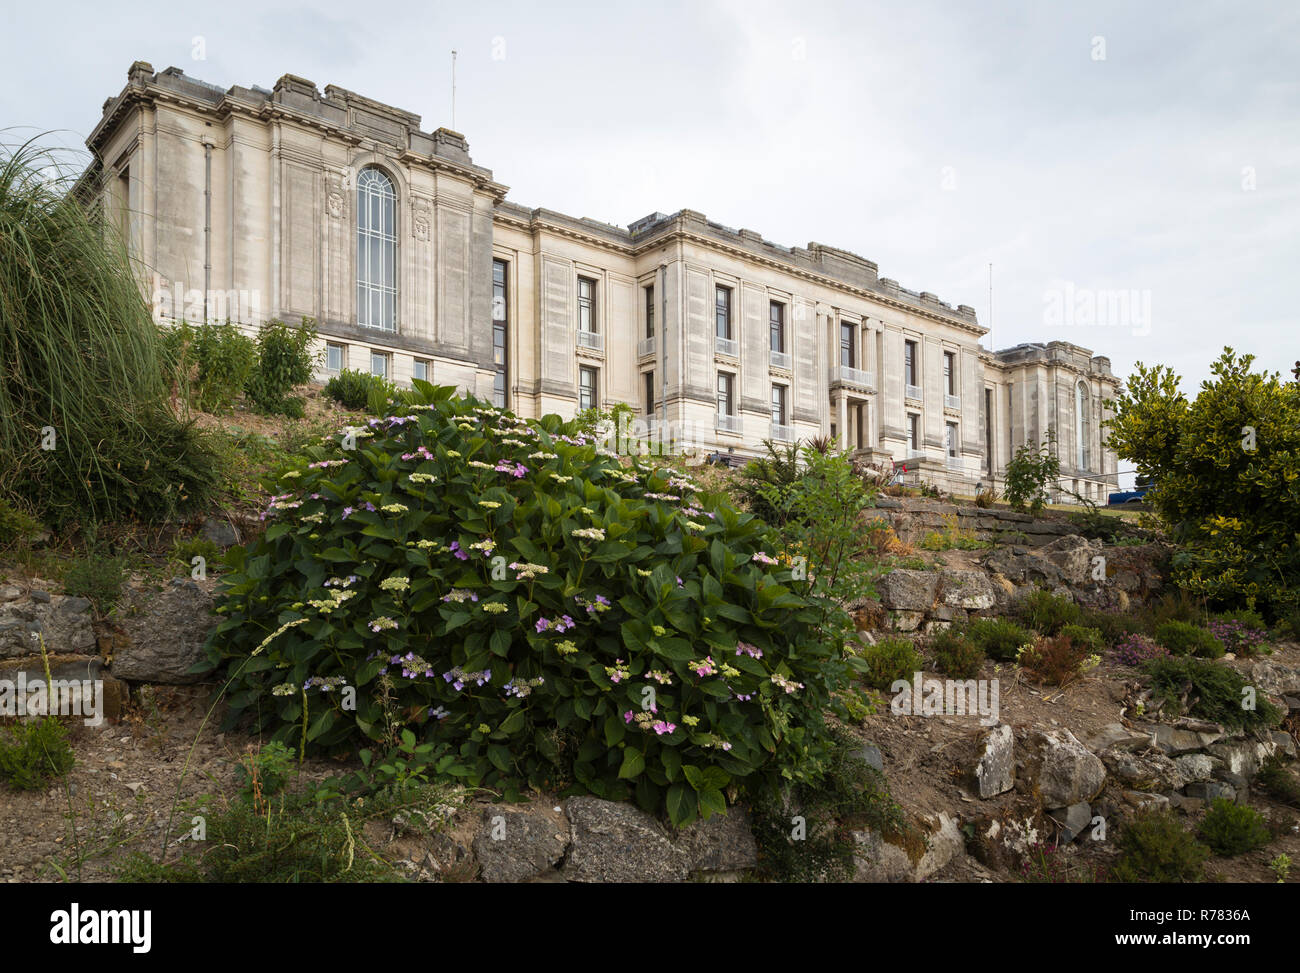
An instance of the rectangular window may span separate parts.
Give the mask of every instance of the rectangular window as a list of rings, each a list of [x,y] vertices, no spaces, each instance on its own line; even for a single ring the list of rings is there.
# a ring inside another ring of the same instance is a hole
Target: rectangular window
[[[370,357],[370,366],[371,374],[387,379],[389,375],[389,357],[387,353],[376,352],[372,351]]]
[[[578,297],[579,319],[578,324],[579,330],[589,333],[594,333],[597,329],[596,304],[596,282],[591,279],[579,277],[578,282]]]
[[[492,304],[493,344],[494,380],[493,403],[496,408],[506,408],[507,404],[508,344],[507,262],[503,260],[493,260],[493,299]]]
[[[909,429],[909,449],[914,452],[919,452],[919,415],[914,413],[908,413]]]
[[[904,371],[905,385],[913,387],[917,386],[917,367],[916,356],[917,346],[915,341],[905,341],[904,350]]]
[[[416,358],[413,362],[412,378],[423,381],[429,381],[428,361]]]
[[[598,369],[591,366],[580,366],[579,409],[584,410],[596,408],[598,396]]]
[[[787,386],[773,384],[771,394],[771,421],[775,424],[781,426],[787,425]]]
[[[946,425],[946,441],[947,455],[951,458],[956,458],[958,454],[958,427],[956,423],[948,422]]]
[[[944,373],[945,395],[956,395],[955,382],[955,356],[954,352],[944,351]]]
[[[842,322],[840,326],[840,362],[842,367],[856,368],[855,343],[855,325]]]
[[[725,416],[734,416],[734,376],[728,373],[718,372],[717,396],[718,414]]]
[[[654,301],[654,285],[648,285],[643,288],[645,301],[646,325],[645,338],[653,338],[655,334]]]
[[[645,412],[647,416],[653,416],[655,409],[655,389],[654,372],[645,372],[644,377],[645,405]]]
[[[345,350],[342,345],[334,343],[327,343],[326,348],[326,369],[332,372],[337,372],[341,370],[345,367]]]
[[[770,350],[781,353],[785,352],[784,329],[784,305],[778,302],[770,302],[769,311]]]
[[[728,340],[732,338],[731,319],[731,289],[723,286],[717,286],[715,290],[715,303],[716,337]]]

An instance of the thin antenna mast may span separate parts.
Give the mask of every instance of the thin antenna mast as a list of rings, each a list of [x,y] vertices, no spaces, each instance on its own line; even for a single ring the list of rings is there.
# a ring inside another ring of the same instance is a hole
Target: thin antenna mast
[[[451,51],[451,129],[456,132],[455,110],[456,92],[456,62],[457,52],[454,50]]]
[[[995,346],[993,338],[993,265],[991,261],[988,266],[989,270],[989,333],[990,351],[995,351]]]

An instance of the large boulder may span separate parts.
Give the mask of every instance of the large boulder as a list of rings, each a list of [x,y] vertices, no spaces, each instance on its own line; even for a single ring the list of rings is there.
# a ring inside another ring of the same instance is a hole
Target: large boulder
[[[883,577],[879,583],[881,603],[887,609],[926,612],[934,606],[938,587],[938,577],[934,572],[906,569],[895,569]]]
[[[473,842],[473,849],[480,866],[482,880],[489,882],[523,882],[537,877],[551,870],[562,858],[568,843],[568,824],[563,815],[538,805],[521,811],[495,807],[484,810],[480,829]]]
[[[1011,727],[1004,724],[995,727],[983,733],[977,747],[979,755],[975,771],[979,797],[985,799],[1007,792],[1014,787],[1015,773],[1014,735]]]
[[[171,684],[187,684],[199,681],[203,677],[187,671],[205,657],[203,647],[209,633],[217,622],[212,595],[192,580],[176,578],[160,592],[135,591],[128,595],[121,622],[126,636],[125,643],[115,651],[111,669],[117,678],[131,681]]]
[[[995,593],[987,575],[981,571],[945,569],[939,572],[939,587],[942,603],[946,606],[968,610],[981,610],[991,608],[995,603]]]
[[[1106,770],[1102,760],[1086,748],[1067,730],[1062,729],[1034,730],[1029,736],[1025,764],[1026,776],[1044,808],[1053,809],[1091,801],[1101,790],[1105,782]]]
[[[885,840],[873,829],[851,832],[856,846],[853,882],[874,883],[922,882],[965,853],[965,841],[960,820],[944,810],[935,815],[922,816],[918,829],[924,836],[924,845],[916,841],[910,850]]]
[[[45,650],[50,654],[90,655],[96,654],[96,638],[92,627],[93,618],[92,603],[84,597],[46,594],[41,591],[39,598],[10,600],[0,604],[0,658],[16,658],[40,653],[39,633],[44,642]]]

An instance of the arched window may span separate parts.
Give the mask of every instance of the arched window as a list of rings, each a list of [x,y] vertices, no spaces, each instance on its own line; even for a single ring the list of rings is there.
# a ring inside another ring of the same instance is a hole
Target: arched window
[[[1076,384],[1076,419],[1077,469],[1085,471],[1089,470],[1090,452],[1089,447],[1091,432],[1090,411],[1090,397],[1087,387],[1082,381]]]
[[[391,178],[378,169],[366,167],[357,177],[357,319],[358,325],[396,331],[396,196]]]

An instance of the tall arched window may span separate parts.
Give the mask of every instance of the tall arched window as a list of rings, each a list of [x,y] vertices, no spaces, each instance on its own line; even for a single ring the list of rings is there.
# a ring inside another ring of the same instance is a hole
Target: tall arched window
[[[357,177],[357,320],[359,325],[396,331],[396,196],[391,178],[378,169],[366,168]]]
[[[1090,397],[1087,387],[1082,381],[1076,384],[1076,420],[1077,468],[1086,471],[1090,468],[1089,464],[1090,456],[1089,445],[1091,433],[1090,428]]]

